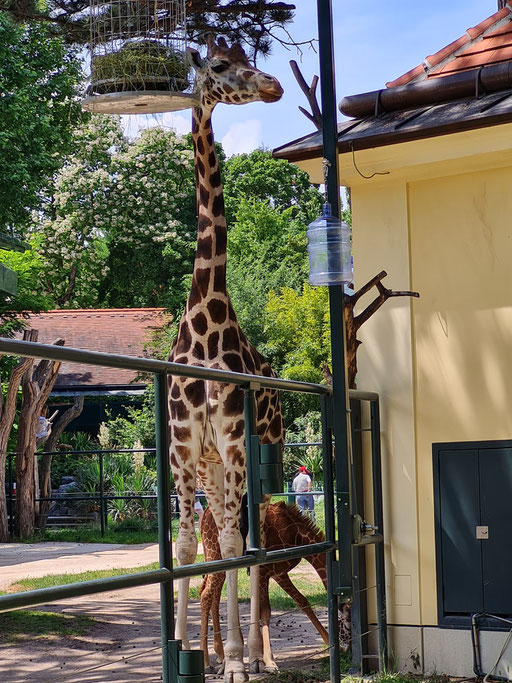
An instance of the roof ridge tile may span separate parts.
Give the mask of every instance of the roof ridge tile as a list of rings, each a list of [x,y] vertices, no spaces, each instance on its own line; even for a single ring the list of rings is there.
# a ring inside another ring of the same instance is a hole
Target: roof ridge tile
[[[490,29],[494,27],[496,32],[507,33],[506,27],[512,28],[512,0],[508,0],[507,5],[469,29],[460,37],[440,50],[427,57],[422,64],[417,66],[393,80],[386,83],[387,89],[408,84],[414,81],[436,76],[436,67],[445,74],[448,69],[444,70],[447,64],[451,63],[450,56],[454,60],[459,56],[464,56],[470,46],[478,44],[488,37],[493,37],[493,33]],[[482,50],[470,52],[478,55]]]

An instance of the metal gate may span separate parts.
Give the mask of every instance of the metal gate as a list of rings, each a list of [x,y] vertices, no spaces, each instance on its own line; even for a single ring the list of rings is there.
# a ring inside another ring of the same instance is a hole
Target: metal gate
[[[360,555],[358,548],[368,543],[376,543],[376,581],[379,641],[379,669],[386,665],[386,635],[384,574],[382,534],[382,502],[380,498],[380,450],[378,410],[378,395],[370,393],[351,391],[351,398],[370,403],[371,421],[369,428],[355,427],[361,431],[370,431],[372,435],[372,461],[374,496],[374,513],[378,528],[365,522],[351,493],[357,474],[351,461],[347,487],[340,457],[333,457],[333,430],[335,415],[331,390],[328,386],[244,374],[154,360],[2,339],[0,345],[0,353],[51,360],[81,363],[153,373],[155,386],[156,448],[157,461],[159,569],[120,576],[0,596],[0,612],[34,606],[69,598],[132,587],[159,583],[161,588],[161,621],[162,679],[164,683],[183,681],[198,683],[204,679],[201,673],[188,670],[186,679],[180,675],[180,667],[201,658],[180,657],[180,643],[174,639],[174,600],[173,582],[178,579],[324,553],[327,561],[327,584],[330,645],[329,649],[331,681],[337,683],[340,679],[340,657],[338,631],[338,601],[351,602],[355,591],[356,598],[353,607],[355,665],[361,670],[367,653],[362,645],[361,613],[362,604],[360,597],[368,588],[360,583],[360,563],[356,575],[353,569],[353,554]],[[167,402],[168,374],[236,384],[245,392],[245,415],[247,454],[247,484],[249,495],[249,508],[254,510],[250,520],[251,549],[242,557],[175,567],[172,561],[170,486]],[[267,551],[261,548],[259,539],[258,506],[250,492],[255,491],[260,469],[259,450],[253,419],[254,393],[261,387],[317,395],[320,399],[322,419],[322,445],[324,474],[325,542],[281,550]],[[350,552],[339,558],[339,550],[348,547]]]

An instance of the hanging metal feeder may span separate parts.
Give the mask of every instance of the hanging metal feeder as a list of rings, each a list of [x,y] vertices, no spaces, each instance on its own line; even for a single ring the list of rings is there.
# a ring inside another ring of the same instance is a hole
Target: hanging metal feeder
[[[121,114],[146,114],[180,110],[193,107],[198,101],[190,91],[190,72],[186,52],[186,25],[185,0],[91,0],[90,15],[91,83],[83,103],[84,109],[98,113]]]

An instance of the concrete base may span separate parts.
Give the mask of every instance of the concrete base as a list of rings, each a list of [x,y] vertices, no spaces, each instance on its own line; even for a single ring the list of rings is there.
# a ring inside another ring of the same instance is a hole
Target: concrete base
[[[388,630],[390,659],[389,664],[390,668],[404,672],[431,674],[435,673],[458,677],[474,677],[473,664],[473,649],[470,629],[457,629],[433,627],[407,626],[389,626]],[[480,630],[480,644],[483,673],[491,673],[512,680],[512,635],[508,643],[509,631],[490,631]],[[369,652],[376,651],[376,633],[372,633],[369,645]],[[493,669],[499,658],[498,666]]]

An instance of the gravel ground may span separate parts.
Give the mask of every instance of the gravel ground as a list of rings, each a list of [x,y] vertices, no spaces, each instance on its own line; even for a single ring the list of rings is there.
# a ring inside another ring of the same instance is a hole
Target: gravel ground
[[[8,683],[72,681],[76,683],[126,683],[136,681],[161,681],[160,618],[159,586],[146,586],[126,590],[76,598],[36,608],[45,611],[94,617],[96,623],[79,637],[28,637],[14,644],[0,643],[0,681]],[[0,545],[0,589],[23,577],[117,567],[141,566],[156,560],[158,549],[156,545],[130,546],[110,546],[98,544],[24,544]],[[274,610],[271,629],[274,654],[280,669],[301,668],[326,654],[323,642],[305,615],[298,611],[285,613]],[[189,630],[192,648],[199,647],[200,610],[198,601],[191,601]],[[249,620],[249,605],[242,604],[240,608],[243,633],[246,640]],[[326,609],[316,610],[321,620],[326,623]],[[213,683],[223,679],[209,674],[206,679]],[[311,571],[308,565],[294,570],[302,573]],[[225,606],[223,602],[221,612],[225,624]]]

